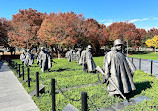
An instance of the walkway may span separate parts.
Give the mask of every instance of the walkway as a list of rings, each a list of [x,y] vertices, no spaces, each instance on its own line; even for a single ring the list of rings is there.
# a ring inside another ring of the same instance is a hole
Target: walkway
[[[23,87],[22,85],[13,73],[6,63],[0,62],[0,111],[39,111],[38,107],[36,105],[30,96]]]
[[[151,60],[147,59],[141,59],[141,70],[142,70],[146,73],[150,74],[151,72]],[[156,76],[157,79],[158,77],[158,61],[154,60],[153,61],[152,70],[153,68],[152,73],[152,74]],[[134,58],[133,61],[133,62],[137,69],[139,69],[139,59],[138,58]],[[132,60],[132,58],[129,59]]]

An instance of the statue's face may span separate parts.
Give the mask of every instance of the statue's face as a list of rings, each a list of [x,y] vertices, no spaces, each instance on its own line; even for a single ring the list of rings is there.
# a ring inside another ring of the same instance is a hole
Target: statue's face
[[[91,48],[88,48],[89,51],[91,51]]]
[[[122,49],[122,45],[120,43],[119,45],[115,45],[115,47],[117,51],[121,51]]]

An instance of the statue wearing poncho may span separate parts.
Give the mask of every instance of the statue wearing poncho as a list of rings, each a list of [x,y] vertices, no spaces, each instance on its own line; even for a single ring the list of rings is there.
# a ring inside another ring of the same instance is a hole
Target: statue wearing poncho
[[[76,53],[76,58],[78,63],[79,63],[81,55],[81,49],[80,47]]]
[[[26,59],[25,57],[24,63],[27,67],[28,64],[30,66],[34,63],[34,59],[33,56],[34,56],[31,51],[31,50],[28,49],[26,53],[25,52]]]
[[[87,50],[82,51],[81,56],[79,63],[81,66],[82,64],[82,70],[87,72],[90,71],[95,71],[96,66],[91,53],[91,47],[90,44],[87,48]]]
[[[133,75],[136,69],[133,63],[121,52],[122,48],[122,43],[120,39],[118,39],[114,41],[114,47],[112,47],[111,51],[107,53],[104,57],[103,64],[103,70],[105,74],[104,76],[103,74],[103,83],[109,80],[107,79],[110,77],[115,84],[120,90],[123,94],[129,93],[134,90],[136,89],[134,85],[133,79]],[[117,90],[116,90],[110,82],[107,82],[107,90],[109,91],[109,95],[111,96],[115,94],[119,94]]]
[[[67,58],[70,63],[72,60],[73,52],[72,48],[68,53],[68,57]]]
[[[23,64],[24,62],[26,57],[26,53],[25,48],[20,56],[20,59]]]
[[[51,58],[49,52],[45,51],[45,48],[43,47],[41,47],[41,51],[38,56],[38,58],[39,64],[37,64],[41,67],[41,71],[44,72],[46,70],[50,70],[50,69],[52,66],[51,62]]]

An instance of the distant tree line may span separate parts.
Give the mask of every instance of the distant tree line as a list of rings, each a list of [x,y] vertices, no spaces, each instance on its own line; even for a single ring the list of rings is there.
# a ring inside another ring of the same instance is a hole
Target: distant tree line
[[[93,47],[94,51],[95,54],[99,54],[99,51],[101,47],[106,46],[112,46],[113,41],[118,38],[122,40],[126,46],[126,42],[128,42],[128,46],[132,47],[135,49],[141,46],[146,46],[145,42],[149,39],[150,39],[156,35],[158,35],[158,29],[153,28],[147,31],[145,29],[141,29],[137,28],[136,27],[133,23],[123,22],[115,22],[110,25],[107,28],[104,24],[100,24],[95,20],[93,18],[85,19],[83,15],[81,14],[75,14],[74,12],[60,13],[62,12],[48,14],[39,12],[36,10],[29,8],[30,9],[19,10],[19,13],[16,14],[12,16],[12,20],[6,20],[5,18],[1,18],[0,21],[0,45],[3,45],[7,47],[26,48],[30,49],[31,48],[42,46],[54,48],[58,51],[62,51],[63,48],[70,48],[68,47],[75,48],[84,48],[89,44]]]

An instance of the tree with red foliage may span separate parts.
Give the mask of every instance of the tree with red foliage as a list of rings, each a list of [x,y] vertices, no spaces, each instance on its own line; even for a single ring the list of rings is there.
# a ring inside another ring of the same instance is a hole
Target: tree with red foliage
[[[76,44],[77,44],[78,37],[80,36],[79,29],[81,26],[79,25],[83,23],[81,23],[84,19],[84,17],[80,14],[78,15],[73,12],[62,13],[60,12],[58,13],[51,13],[44,21],[41,26],[40,30],[38,32],[38,38],[42,41],[39,43],[44,44],[46,44],[52,47],[54,46],[58,51],[58,53],[61,49],[61,47],[72,47]]]
[[[121,39],[124,43],[128,38],[128,40],[132,39],[135,35],[136,27],[133,23],[123,22],[115,22],[113,23],[107,27],[108,33],[109,31],[110,36],[109,36],[112,41],[114,41],[116,39]]]
[[[136,31],[137,34],[135,35],[137,35],[135,39],[130,41],[132,42],[131,43],[133,47],[137,48],[141,46],[144,46],[142,45],[146,43],[142,41],[144,40],[146,33],[147,33],[145,29],[141,29],[137,28]]]
[[[150,34],[151,38],[155,36],[156,35],[158,35],[158,29],[154,28],[151,29],[147,31],[149,32],[147,32],[149,36]]]
[[[106,29],[106,26],[102,24],[99,24],[96,20],[92,19],[87,19],[85,22],[86,26],[85,24],[86,29],[84,33],[84,35],[87,39],[88,40],[87,43],[92,45],[92,46],[94,50],[95,55],[98,55],[100,51],[100,47],[106,45],[109,40],[109,38],[108,40],[109,35]]]
[[[8,47],[8,35],[7,34],[10,29],[11,31],[11,21],[6,19],[7,18],[0,18],[0,45],[5,46],[3,47]]]
[[[99,36],[98,40],[101,47],[104,46],[109,45],[108,41],[109,43],[109,34],[105,25],[104,24],[100,24],[99,33],[98,31],[99,35]]]
[[[29,8],[29,10],[25,9],[23,10],[19,10],[19,14],[18,12],[17,14],[12,16],[12,25],[13,29],[8,33],[9,39],[9,44],[12,46],[19,48],[26,47],[24,48],[29,48],[29,49],[36,45],[37,45],[38,40],[37,39],[37,32],[39,29],[46,15],[46,13],[42,14],[44,13],[37,12],[37,10],[32,10],[34,9]]]
[[[113,23],[107,27],[107,29],[109,33],[109,38],[112,42],[113,41],[116,39],[121,39],[124,43],[125,44],[128,40],[128,44],[133,47],[135,47],[138,42],[138,40],[137,40],[139,35],[135,25],[133,23],[123,22],[115,22]]]
[[[93,48],[94,50],[95,48],[95,52],[100,46],[99,41],[98,42],[99,36],[99,34],[98,34],[100,26],[96,20],[92,19],[88,19],[85,21],[85,25],[86,29],[84,33],[84,36],[87,38],[88,42],[87,40],[88,44],[91,44]]]

